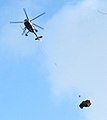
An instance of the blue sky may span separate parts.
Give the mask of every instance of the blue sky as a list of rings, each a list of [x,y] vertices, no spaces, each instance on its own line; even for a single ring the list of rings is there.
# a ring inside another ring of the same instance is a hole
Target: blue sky
[[[106,89],[107,79],[107,33],[106,35],[107,27],[107,16],[101,14],[96,11],[98,10],[107,11],[107,0],[62,0],[58,1],[52,0],[21,0],[17,1],[9,0],[1,1],[0,10],[1,19],[0,26],[0,93],[0,120],[30,120],[28,119],[36,120],[80,120],[102,120],[100,119],[106,120],[107,103],[106,101],[107,97],[106,95],[107,87]],[[34,21],[36,23],[44,27],[46,30],[39,30],[38,34],[42,34],[44,37],[42,41],[35,41],[34,39],[35,35],[31,34],[27,37],[21,35],[22,31],[19,24],[9,24],[10,21],[23,20],[25,17],[23,10],[25,7],[30,19],[41,13],[45,11],[46,14],[40,18]],[[86,99],[90,99],[92,102],[92,107],[81,110],[78,106],[82,100]],[[77,97],[81,94],[81,98]]]

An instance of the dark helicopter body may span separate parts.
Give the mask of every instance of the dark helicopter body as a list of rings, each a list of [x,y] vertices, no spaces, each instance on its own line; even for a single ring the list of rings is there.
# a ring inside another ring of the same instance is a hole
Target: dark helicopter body
[[[30,20],[29,22],[26,18],[24,21],[25,28],[26,27],[30,32],[34,32],[34,30],[30,22]]]
[[[37,31],[39,30],[35,29],[34,25],[35,26],[41,29],[45,29],[31,22],[36,19],[46,13],[43,13],[34,18],[30,20],[29,19],[25,9],[23,9],[26,16],[26,20],[25,18],[24,22],[23,21],[15,22],[9,22],[12,23],[24,23],[25,26],[23,29],[23,31],[22,35],[25,33],[25,36],[28,36],[29,31],[30,32],[34,33],[36,37],[35,40],[38,40],[44,36],[37,36],[36,32],[39,32]],[[24,32],[27,30],[28,30],[26,33]]]

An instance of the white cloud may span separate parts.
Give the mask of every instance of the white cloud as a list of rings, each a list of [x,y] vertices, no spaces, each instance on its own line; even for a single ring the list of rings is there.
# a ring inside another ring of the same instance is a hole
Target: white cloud
[[[107,27],[107,16],[104,16],[98,13],[97,11],[100,7],[101,0],[100,1],[96,0],[87,0],[82,3],[77,5],[78,6],[67,5],[54,16],[53,17],[47,24],[45,31],[45,38],[44,42],[46,53],[48,55],[51,62],[50,65],[51,80],[53,93],[55,96],[59,96],[70,93],[72,90],[76,90],[79,94],[83,94],[83,96],[89,98],[93,101],[93,105],[91,110],[89,113],[89,119],[93,120],[97,118],[97,120],[103,119],[105,120],[106,118],[106,113],[103,111],[107,111],[106,101],[107,97],[106,96],[105,91],[107,91],[106,85],[107,83],[106,81],[107,77],[106,72],[107,74],[107,54],[106,56],[107,50],[107,33],[106,35]],[[52,67],[52,64],[56,64],[54,65]]]

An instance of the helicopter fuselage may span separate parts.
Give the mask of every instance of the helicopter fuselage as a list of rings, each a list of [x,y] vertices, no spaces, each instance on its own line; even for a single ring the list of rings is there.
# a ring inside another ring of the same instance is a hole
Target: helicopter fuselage
[[[24,22],[25,27],[31,32],[34,32],[34,27],[33,27],[31,22],[29,20],[25,19]]]

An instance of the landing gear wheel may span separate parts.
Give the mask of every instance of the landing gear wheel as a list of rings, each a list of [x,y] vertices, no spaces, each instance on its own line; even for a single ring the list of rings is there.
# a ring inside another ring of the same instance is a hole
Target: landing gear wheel
[[[38,30],[34,30],[37,32],[38,32]]]
[[[28,34],[25,34],[25,36],[28,36]]]

